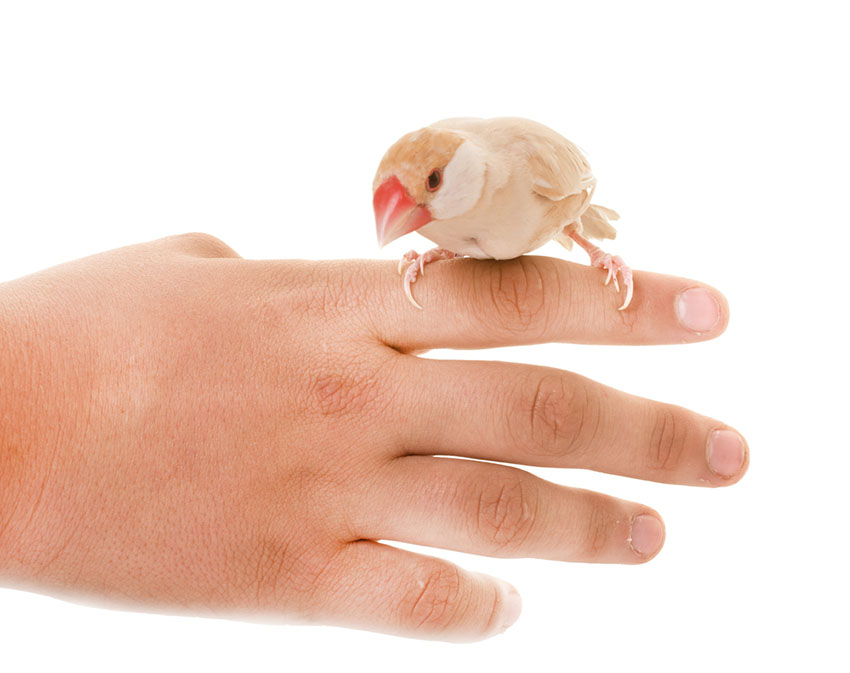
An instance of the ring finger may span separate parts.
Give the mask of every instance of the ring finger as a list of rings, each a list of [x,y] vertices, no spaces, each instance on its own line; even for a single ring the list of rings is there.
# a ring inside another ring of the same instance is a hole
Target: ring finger
[[[387,539],[484,555],[504,557],[532,557],[552,560],[630,564],[645,562],[654,556],[663,545],[664,529],[659,515],[648,507],[591,491],[560,486],[513,467],[473,461],[425,456],[405,456],[392,460],[381,477],[381,487],[371,490],[358,516],[355,534],[360,539]]]

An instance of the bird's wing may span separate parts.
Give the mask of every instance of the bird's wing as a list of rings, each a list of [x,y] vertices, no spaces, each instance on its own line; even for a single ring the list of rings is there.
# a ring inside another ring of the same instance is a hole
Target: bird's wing
[[[569,196],[592,189],[596,185],[596,180],[587,161],[577,146],[545,126],[533,122],[517,123],[516,133],[527,153],[527,164],[532,188],[534,192],[553,201],[559,201]]]
[[[589,237],[599,239],[616,237],[616,231],[610,222],[619,218],[616,211],[590,203],[597,182],[586,159],[577,146],[545,126],[530,122],[519,129],[519,134],[527,148],[527,162],[532,191],[553,202],[553,209],[565,225],[580,223],[579,230]],[[573,242],[564,234],[557,239],[568,248]]]

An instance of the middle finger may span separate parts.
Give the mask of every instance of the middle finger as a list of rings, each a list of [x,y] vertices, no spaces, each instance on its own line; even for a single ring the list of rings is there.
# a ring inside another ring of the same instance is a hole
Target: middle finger
[[[515,363],[435,360],[404,356],[407,380],[422,382],[408,390],[402,411],[407,420],[398,426],[397,445],[406,454],[444,454],[538,466],[582,468],[660,482],[707,486],[732,485],[744,474],[749,456],[744,438],[724,423],[680,407],[623,393],[576,374],[556,369]]]

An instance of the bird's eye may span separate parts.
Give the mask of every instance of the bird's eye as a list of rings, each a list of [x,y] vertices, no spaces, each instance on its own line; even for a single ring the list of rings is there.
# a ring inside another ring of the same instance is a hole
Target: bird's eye
[[[426,182],[426,189],[431,192],[435,191],[440,187],[442,178],[440,169],[434,169],[429,175]]]

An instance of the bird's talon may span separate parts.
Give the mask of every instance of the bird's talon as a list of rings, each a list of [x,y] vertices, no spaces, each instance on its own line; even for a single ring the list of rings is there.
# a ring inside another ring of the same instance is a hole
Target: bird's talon
[[[608,272],[603,285],[607,286],[613,281],[614,288],[619,295],[621,288],[620,279],[626,290],[626,296],[623,304],[618,310],[623,310],[628,307],[632,299],[633,289],[632,271],[619,256],[613,256],[603,252],[594,246],[589,250],[591,257],[591,266],[605,270]]]
[[[411,283],[405,281],[404,286],[405,295],[408,299],[417,309],[422,310],[423,307],[415,300],[412,294],[411,287]]]
[[[422,306],[415,300],[412,294],[412,284],[416,281],[417,277],[418,265],[415,263],[410,266],[405,274],[403,282],[405,295],[412,304],[417,308],[421,310]]]
[[[425,266],[433,261],[441,259],[451,259],[459,256],[451,251],[440,248],[435,248],[425,253],[420,254],[412,250],[405,254],[399,262],[398,268],[399,274],[403,276],[404,292],[409,301],[417,308],[421,310],[423,307],[414,300],[412,293],[412,284],[415,283],[419,275],[424,275]],[[411,263],[404,272],[403,269],[405,261]]]
[[[623,310],[628,307],[631,301],[633,294],[633,283],[630,277],[628,280],[624,279],[624,283],[626,286],[626,297],[624,303],[618,310]]]

